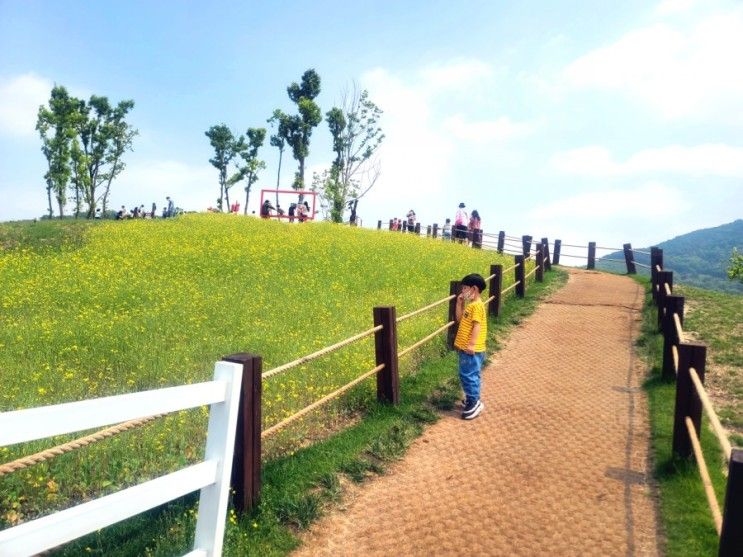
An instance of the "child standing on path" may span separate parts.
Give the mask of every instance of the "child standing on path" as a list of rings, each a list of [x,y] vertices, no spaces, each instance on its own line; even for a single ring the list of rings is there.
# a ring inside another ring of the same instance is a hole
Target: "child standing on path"
[[[459,375],[461,384],[466,397],[462,413],[462,419],[469,420],[476,418],[483,410],[484,406],[480,399],[481,369],[485,359],[487,324],[485,306],[481,298],[481,294],[484,290],[486,285],[482,276],[478,274],[471,274],[464,277],[461,284],[461,291],[457,298],[456,307],[456,320],[459,324],[454,344],[459,356]],[[466,301],[470,302],[465,306]]]

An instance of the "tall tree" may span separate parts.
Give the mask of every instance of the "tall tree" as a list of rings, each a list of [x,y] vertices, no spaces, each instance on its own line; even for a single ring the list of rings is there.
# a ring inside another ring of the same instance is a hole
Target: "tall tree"
[[[71,174],[71,145],[75,132],[74,126],[76,114],[77,102],[67,91],[63,86],[53,86],[48,107],[43,105],[39,107],[36,126],[42,141],[42,151],[47,159],[48,167],[45,177],[48,201],[49,218],[53,217],[52,200],[52,194],[56,200],[60,218],[64,217],[64,207],[67,200],[66,193]]]
[[[258,171],[264,169],[266,165],[264,161],[258,159],[258,151],[265,141],[266,133],[266,128],[249,128],[246,133],[247,141],[244,148],[239,153],[244,162],[243,166],[239,167],[238,172],[235,176],[237,182],[245,178],[246,182],[245,190],[246,194],[245,200],[244,214],[247,215],[248,204],[250,192],[253,185],[258,179]]]
[[[87,103],[78,100],[78,116],[76,125],[80,140],[78,148],[73,148],[73,163],[78,170],[76,174],[77,186],[81,188],[87,207],[87,218],[94,218],[97,204],[103,200],[105,206],[112,181],[124,168],[121,158],[125,150],[131,150],[132,139],[138,132],[125,122],[125,117],[135,105],[133,100],[124,100],[113,106],[105,96],[92,95]]]
[[[279,109],[275,109],[272,116],[268,121],[272,126],[276,125],[276,133],[270,136],[270,145],[279,149],[279,158],[277,174],[276,190],[280,189],[280,181],[283,153],[288,140],[289,130],[288,116],[284,112]],[[278,190],[276,193],[276,204],[279,204]],[[246,209],[247,211],[247,202]]]
[[[377,181],[379,174],[379,166],[373,158],[384,137],[378,122],[382,112],[370,99],[366,90],[359,93],[354,85],[352,92],[344,94],[341,108],[335,107],[326,113],[326,118],[333,140],[333,149],[335,156],[330,171],[325,173],[317,183],[329,211],[330,218],[335,222],[343,222],[343,215],[347,207],[352,207],[354,215],[360,198],[364,196]],[[348,203],[353,200],[352,206]]]
[[[729,266],[727,270],[727,273],[730,280],[737,280],[743,283],[743,254],[739,253],[734,247],[729,261]]]
[[[229,189],[235,182],[228,174],[230,164],[240,151],[244,149],[244,137],[236,138],[230,129],[224,123],[210,127],[205,133],[214,149],[215,156],[208,161],[219,171],[220,194],[218,200],[218,207],[221,212],[224,208],[226,199],[227,205],[229,209]]]
[[[287,89],[288,97],[297,105],[298,115],[289,116],[286,120],[287,126],[287,142],[292,149],[293,155],[299,164],[293,185],[293,189],[300,190],[304,189],[305,179],[305,161],[309,153],[309,144],[312,131],[322,120],[321,110],[314,100],[319,94],[321,82],[319,76],[314,69],[309,69],[302,74],[301,83],[293,82]]]

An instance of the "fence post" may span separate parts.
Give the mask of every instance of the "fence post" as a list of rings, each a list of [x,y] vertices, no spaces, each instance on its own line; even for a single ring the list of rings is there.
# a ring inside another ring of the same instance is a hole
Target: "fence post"
[[[535,277],[537,282],[543,282],[544,278],[544,265],[543,246],[539,243],[536,247],[536,268]]]
[[[231,484],[235,492],[233,501],[237,512],[248,512],[256,506],[260,498],[261,482],[261,435],[262,413],[261,404],[262,382],[262,357],[251,353],[237,353],[223,357],[224,361],[243,364],[242,379],[235,438],[235,444],[231,476]]]
[[[652,296],[657,306],[659,298],[659,288],[658,290],[659,282],[658,275],[659,271],[657,271],[656,266],[658,266],[663,270],[663,250],[656,247],[651,247],[651,274]]]
[[[472,233],[472,247],[476,249],[482,249],[482,229],[474,229]]]
[[[530,254],[532,238],[532,236],[528,235],[523,235],[522,237],[522,241],[523,253],[524,257],[528,257]]]
[[[420,222],[419,222],[415,224],[414,228],[414,232],[418,235],[420,235],[421,226]]]
[[[587,269],[595,269],[595,260],[596,242],[589,242],[588,247],[588,256]]]
[[[382,222],[382,220],[378,220],[378,224],[377,229],[380,230],[381,230]]]
[[[740,527],[743,522],[743,449],[733,448],[730,460],[721,532],[718,553],[719,557],[732,557],[741,555],[743,548],[743,528]]]
[[[383,325],[382,329],[375,332],[375,353],[377,365],[384,364],[384,368],[377,373],[377,400],[399,405],[398,345],[397,341],[396,308],[392,307],[373,307],[374,326]]]
[[[390,219],[389,222],[389,230],[392,231],[393,227],[393,219]]]
[[[634,260],[634,256],[630,242],[623,245],[624,254],[627,270],[627,274],[636,274],[636,268]]]
[[[541,240],[545,265],[545,269],[548,271],[551,271],[551,263],[548,238],[542,238]]]
[[[676,392],[672,449],[674,454],[680,457],[687,458],[692,454],[692,448],[685,422],[685,417],[690,417],[699,436],[701,429],[702,405],[689,373],[689,368],[694,368],[703,384],[705,372],[706,346],[702,344],[684,342],[679,345],[679,370],[676,380]]]
[[[525,257],[522,255],[518,255],[514,256],[515,265],[517,265],[515,269],[515,281],[518,283],[515,289],[516,295],[520,298],[524,298],[526,293],[525,268]]]
[[[434,223],[432,229],[432,236],[435,240],[437,238],[438,234],[438,224],[436,223]]]
[[[561,248],[561,241],[560,239],[556,239],[554,243],[553,263],[556,265],[559,265],[560,254]]]
[[[432,227],[431,225],[427,225],[426,231],[426,235],[427,237],[431,237],[432,231]]]
[[[657,278],[659,287],[657,303],[658,314],[657,318],[658,326],[658,330],[662,332],[662,325],[665,308],[665,303],[666,293],[664,285],[667,282],[672,293],[673,285],[673,272],[669,271],[660,271]]]
[[[502,272],[503,268],[501,264],[490,265],[490,274],[494,275],[490,282],[489,289],[489,294],[488,298],[493,297],[493,298],[488,307],[488,313],[492,316],[498,317],[500,313],[502,282]]]
[[[505,232],[503,231],[499,231],[498,235],[497,252],[501,254],[502,254],[504,250]]]
[[[664,339],[663,346],[662,373],[663,379],[670,379],[676,376],[676,372],[674,365],[672,350],[672,346],[678,346],[681,340],[678,335],[673,317],[674,312],[678,314],[683,325],[684,303],[684,296],[671,295],[665,297],[665,314],[663,320],[663,335]]]
[[[453,295],[456,297],[449,300],[448,315],[447,322],[456,321],[456,309],[457,297],[460,292],[461,288],[461,281],[451,281],[450,284],[449,295]],[[454,349],[454,342],[458,326],[454,325],[447,329],[447,347],[450,351]]]

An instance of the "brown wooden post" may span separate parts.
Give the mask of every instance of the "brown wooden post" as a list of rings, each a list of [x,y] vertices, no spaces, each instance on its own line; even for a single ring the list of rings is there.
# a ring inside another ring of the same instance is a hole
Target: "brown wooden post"
[[[554,243],[553,263],[556,265],[559,265],[560,254],[561,248],[561,241],[560,239],[556,239]]]
[[[545,268],[547,271],[551,271],[551,263],[548,238],[542,238],[541,240],[543,251],[543,255],[545,263]]]
[[[394,405],[399,405],[398,345],[397,341],[396,307],[373,307],[374,326],[383,325],[382,329],[375,332],[375,353],[377,365],[384,364],[384,368],[377,373],[377,398],[379,402],[388,402]]]
[[[432,227],[431,225],[427,225],[426,231],[426,235],[427,237],[431,237],[432,231]]]
[[[415,224],[414,228],[414,232],[419,235],[420,235],[421,225],[419,222]]]
[[[684,342],[679,345],[679,372],[676,379],[676,390],[672,452],[683,458],[689,458],[692,453],[692,448],[685,422],[685,417],[690,417],[699,435],[701,431],[702,404],[691,379],[688,368],[694,368],[699,376],[700,380],[704,383],[706,351],[706,346],[702,344]]]
[[[482,249],[482,229],[474,229],[472,232],[472,247],[476,249]]]
[[[624,254],[627,270],[627,274],[636,274],[636,268],[634,260],[634,256],[630,242],[623,245]]]
[[[451,281],[450,286],[449,295],[453,295],[456,296],[449,301],[448,314],[447,322],[456,321],[456,310],[457,296],[459,295],[461,288],[461,281]],[[458,326],[454,325],[447,329],[447,348],[450,350],[454,350],[454,342]]]
[[[497,250],[498,253],[502,254],[504,250],[505,232],[503,231],[499,231],[498,237]]]
[[[515,289],[516,295],[520,298],[524,298],[526,293],[525,268],[525,259],[523,255],[515,255],[514,260],[517,265],[515,269],[515,281],[518,283]]]
[[[380,220],[378,220],[378,225],[377,229],[380,230],[381,230],[382,225],[382,221]]]
[[[391,231],[393,228],[393,219],[390,219],[389,222],[389,230]]]
[[[674,312],[678,314],[683,325],[684,305],[684,296],[669,295],[665,299],[665,313],[662,326],[664,341],[663,345],[662,376],[665,379],[673,379],[676,375],[672,351],[672,346],[678,346],[681,340],[678,335],[673,316]]]
[[[722,525],[718,553],[718,557],[738,557],[743,554],[743,507],[743,449],[733,448],[731,454],[725,499]]]
[[[595,258],[596,246],[596,242],[589,242],[588,247],[588,258],[587,269],[595,269]]]
[[[242,364],[243,368],[239,407],[238,412],[231,477],[231,484],[234,491],[234,507],[239,512],[248,512],[256,506],[260,498],[261,482],[261,433],[262,415],[261,404],[262,382],[262,357],[254,354],[246,353],[237,353],[223,357],[224,361]]]
[[[670,271],[660,271],[657,278],[659,286],[657,304],[658,314],[657,318],[658,330],[662,332],[662,324],[665,308],[665,301],[666,293],[664,284],[667,283],[672,293],[673,283],[673,273]]]
[[[436,223],[434,223],[432,229],[432,236],[435,240],[438,236],[438,224]]]
[[[537,282],[543,282],[544,278],[544,266],[543,245],[539,244],[536,249],[536,268],[535,277]]]
[[[528,235],[523,235],[522,237],[522,241],[523,253],[524,257],[528,257],[530,254],[532,238],[532,236]]]
[[[492,316],[498,317],[500,313],[502,282],[502,274],[503,266],[499,264],[490,266],[490,274],[494,275],[490,282],[488,298],[493,297],[493,298],[488,307],[488,313]]]

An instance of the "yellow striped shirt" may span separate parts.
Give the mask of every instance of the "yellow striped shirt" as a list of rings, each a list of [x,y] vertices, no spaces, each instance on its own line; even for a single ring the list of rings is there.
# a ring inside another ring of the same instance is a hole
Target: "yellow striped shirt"
[[[484,303],[480,300],[468,304],[464,309],[462,317],[460,321],[454,345],[456,349],[465,350],[469,344],[472,330],[474,323],[480,323],[480,330],[475,343],[474,352],[484,352],[486,348],[487,322]]]

